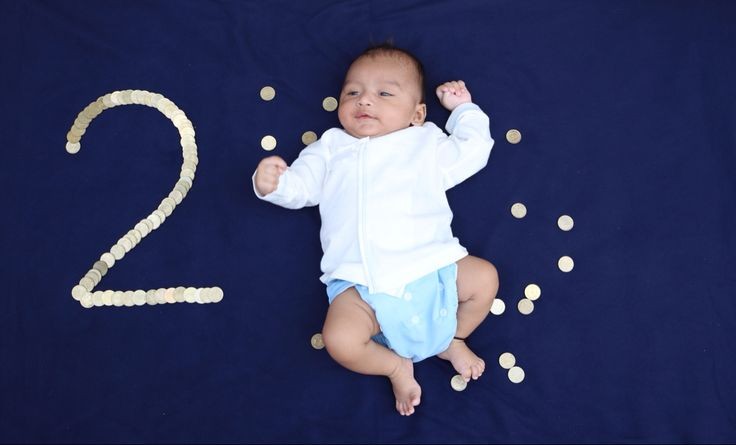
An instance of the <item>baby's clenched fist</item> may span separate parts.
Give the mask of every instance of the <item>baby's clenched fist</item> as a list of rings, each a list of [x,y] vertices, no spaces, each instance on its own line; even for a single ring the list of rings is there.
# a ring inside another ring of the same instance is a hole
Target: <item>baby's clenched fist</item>
[[[472,99],[470,93],[465,84],[462,80],[446,82],[437,87],[436,92],[438,98],[443,106],[450,111],[454,110],[459,105],[472,102]]]
[[[287,164],[280,156],[271,156],[261,160],[257,168],[255,178],[255,183],[256,191],[262,196],[267,195],[277,189],[279,182],[279,177],[287,170]]]

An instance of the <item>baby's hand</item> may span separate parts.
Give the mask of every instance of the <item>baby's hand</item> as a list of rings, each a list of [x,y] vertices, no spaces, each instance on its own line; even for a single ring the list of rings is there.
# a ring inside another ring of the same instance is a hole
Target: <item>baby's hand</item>
[[[454,110],[459,105],[472,102],[472,99],[470,93],[461,79],[457,81],[452,81],[444,83],[437,87],[436,92],[438,98],[443,106],[450,111]]]
[[[279,177],[287,170],[287,164],[280,156],[270,156],[262,160],[257,167],[255,178],[255,186],[258,193],[262,196],[268,195],[278,187],[279,181]]]

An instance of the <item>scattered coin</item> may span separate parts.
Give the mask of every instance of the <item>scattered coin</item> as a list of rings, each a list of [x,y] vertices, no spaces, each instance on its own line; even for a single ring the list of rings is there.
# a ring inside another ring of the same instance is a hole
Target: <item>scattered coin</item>
[[[318,349],[323,349],[324,347],[323,339],[321,333],[315,333],[311,338],[311,346],[315,349],[320,350]]]
[[[530,284],[526,286],[524,293],[526,297],[530,300],[534,301],[538,299],[541,295],[541,290],[539,286],[535,284]]]
[[[495,315],[501,315],[505,310],[505,306],[506,308],[505,302],[499,298],[495,298],[492,303],[492,305],[490,309],[490,312]]]
[[[307,131],[305,132],[304,132],[301,139],[303,143],[303,144],[308,145],[316,141],[317,139],[317,135],[315,132],[311,131]]]
[[[507,369],[511,369],[516,364],[516,360],[514,355],[512,353],[506,352],[499,356],[499,363],[502,368]]]
[[[574,224],[573,218],[568,215],[563,215],[558,218],[558,222],[557,223],[559,228],[564,231],[569,231],[573,228]]]
[[[451,378],[451,387],[456,391],[461,391],[465,390],[467,386],[467,382],[465,380],[462,376],[458,374]]]
[[[516,203],[511,206],[511,212],[514,217],[518,219],[524,218],[527,214],[527,210],[525,205],[521,203]]]
[[[322,104],[323,108],[324,109],[329,112],[331,112],[337,109],[338,105],[338,104],[337,100],[333,97],[327,97],[323,100]]]
[[[525,377],[525,373],[523,369],[521,367],[515,366],[508,370],[508,377],[511,382],[515,383],[519,383],[523,381]]]
[[[262,137],[261,144],[262,148],[267,151],[272,151],[270,150],[276,149],[275,148],[277,144],[276,138],[270,135],[269,135]]]
[[[534,303],[530,300],[526,298],[522,298],[517,305],[518,311],[524,315],[528,315],[533,312],[534,308]]]
[[[261,89],[261,99],[266,100],[273,100],[274,97],[276,97],[276,90],[274,90],[272,86],[266,86],[262,88]]]
[[[516,144],[520,142],[521,140],[521,133],[516,129],[511,129],[507,131],[506,136],[507,141],[512,144]]]
[[[558,261],[558,265],[559,269],[563,272],[570,272],[574,267],[574,262],[572,258],[568,256],[562,256]]]

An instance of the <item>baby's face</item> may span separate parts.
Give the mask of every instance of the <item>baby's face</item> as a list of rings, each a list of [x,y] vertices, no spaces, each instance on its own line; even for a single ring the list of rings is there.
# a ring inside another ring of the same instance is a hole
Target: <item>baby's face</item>
[[[412,64],[403,58],[388,55],[364,56],[355,61],[348,71],[340,97],[338,113],[340,123],[347,133],[357,138],[380,136],[415,125],[423,125],[426,114],[426,106],[421,101],[421,88],[418,75]]]

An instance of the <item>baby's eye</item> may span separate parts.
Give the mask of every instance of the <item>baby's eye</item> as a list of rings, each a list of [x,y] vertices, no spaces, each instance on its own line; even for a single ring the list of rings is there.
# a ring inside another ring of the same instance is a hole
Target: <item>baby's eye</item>
[[[358,94],[358,92],[356,91],[349,91],[344,94],[347,96],[357,96]]]
[[[385,91],[381,91],[383,92],[380,92],[380,96],[388,97],[390,96],[394,96],[390,93]]]

